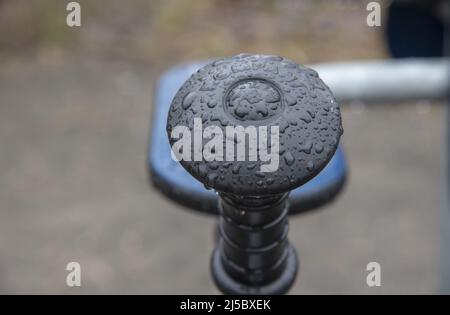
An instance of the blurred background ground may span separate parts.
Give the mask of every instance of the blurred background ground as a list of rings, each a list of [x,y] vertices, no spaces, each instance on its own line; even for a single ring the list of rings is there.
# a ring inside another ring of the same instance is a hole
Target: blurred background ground
[[[65,25],[67,0],[0,0],[0,216],[0,293],[121,293],[202,294],[217,293],[209,274],[209,258],[213,245],[214,219],[182,210],[148,185],[145,161],[152,107],[152,87],[163,70],[180,62],[250,52],[281,55],[301,63],[316,63],[321,61],[387,58],[381,28],[367,28],[365,4],[358,1],[199,1],[119,1],[79,1],[82,8],[82,27],[70,28]],[[345,103],[343,111],[344,141],[351,171],[347,188],[336,202],[321,210],[291,220],[290,239],[300,252],[301,266],[299,277],[291,293],[311,294],[348,293],[437,293],[439,284],[438,261],[438,228],[444,144],[444,111],[439,105],[422,102],[417,104],[360,106]],[[65,266],[70,261],[79,261],[82,267],[82,288],[67,288]],[[366,284],[366,265],[371,261],[381,262],[382,287],[369,289]]]

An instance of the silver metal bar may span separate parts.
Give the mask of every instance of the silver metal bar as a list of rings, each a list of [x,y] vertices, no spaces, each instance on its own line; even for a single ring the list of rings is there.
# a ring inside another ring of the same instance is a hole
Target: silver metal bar
[[[432,100],[442,100],[449,96],[450,74],[450,58],[405,58],[407,59],[353,62],[339,62],[315,64],[310,66],[317,71],[322,79],[330,88],[338,100],[344,102],[357,100],[367,102],[380,102],[387,101],[391,102],[423,99]]]

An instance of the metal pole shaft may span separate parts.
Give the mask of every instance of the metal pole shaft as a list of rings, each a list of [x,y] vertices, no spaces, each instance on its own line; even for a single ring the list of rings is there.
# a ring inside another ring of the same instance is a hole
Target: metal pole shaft
[[[294,281],[297,273],[297,260],[295,251],[288,241],[288,194],[284,194],[253,197],[245,197],[221,193],[219,203],[220,212],[219,229],[219,240],[218,245],[213,255],[212,272],[218,286],[224,293],[233,294],[282,294],[286,292]]]
[[[271,282],[280,276],[284,268],[288,252],[288,243],[287,239],[288,229],[288,212],[286,195],[269,196],[271,197],[241,198],[229,195],[221,195],[220,204],[221,213],[219,225],[220,232],[219,249],[224,267],[230,276],[241,282],[251,285],[261,285]]]

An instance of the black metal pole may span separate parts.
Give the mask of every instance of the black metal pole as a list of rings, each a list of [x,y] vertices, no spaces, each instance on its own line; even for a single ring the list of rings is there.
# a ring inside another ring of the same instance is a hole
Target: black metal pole
[[[271,196],[247,197],[241,197],[229,194],[220,194],[220,217],[219,226],[220,236],[218,246],[213,255],[212,273],[217,284],[223,292],[233,294],[261,293],[282,294],[289,288],[295,279],[297,271],[297,261],[295,253],[288,241],[288,194],[282,194]],[[292,264],[291,268],[285,269],[288,264]],[[282,276],[289,271],[289,275]]]

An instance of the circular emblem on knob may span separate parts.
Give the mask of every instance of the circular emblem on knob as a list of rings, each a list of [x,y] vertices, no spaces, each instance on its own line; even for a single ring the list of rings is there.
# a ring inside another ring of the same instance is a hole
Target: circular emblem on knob
[[[272,119],[280,115],[282,111],[282,99],[279,89],[272,83],[266,80],[260,79],[245,79],[234,84],[227,93],[225,99],[225,111],[236,119],[247,124],[257,123],[261,121]]]

